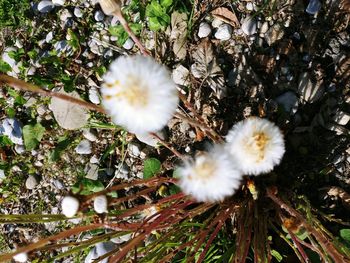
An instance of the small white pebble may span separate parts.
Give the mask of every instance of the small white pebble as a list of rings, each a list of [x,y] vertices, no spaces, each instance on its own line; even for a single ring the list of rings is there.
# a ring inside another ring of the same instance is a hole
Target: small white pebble
[[[17,254],[14,256],[13,255],[13,259],[17,262],[26,262],[28,260],[28,256],[27,253],[23,253],[25,252]]]
[[[132,49],[134,45],[134,41],[130,38],[128,38],[125,43],[124,42],[123,48],[127,50],[131,50]]]
[[[198,37],[200,38],[204,38],[210,35],[211,31],[211,28],[209,24],[205,22],[202,22],[199,27],[198,33]]]
[[[107,197],[104,195],[100,195],[102,196],[97,196],[94,200],[94,209],[96,213],[101,214],[107,212],[108,202]]]
[[[246,9],[249,11],[253,11],[254,10],[254,6],[252,2],[248,2],[246,5]]]
[[[75,216],[79,209],[79,200],[76,198],[71,196],[67,196],[63,198],[61,205],[62,209],[62,213],[68,218],[73,217]]]

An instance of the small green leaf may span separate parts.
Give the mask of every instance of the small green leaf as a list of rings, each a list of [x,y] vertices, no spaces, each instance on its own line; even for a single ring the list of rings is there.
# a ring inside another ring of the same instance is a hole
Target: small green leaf
[[[13,144],[13,142],[7,137],[9,136],[3,135],[1,136],[0,137],[0,146],[3,147],[12,146]]]
[[[14,118],[16,114],[16,113],[15,109],[10,107],[11,108],[7,108],[6,111],[6,115],[10,118]]]
[[[279,252],[275,250],[271,250],[271,254],[278,262],[282,262],[283,258],[283,257]]]
[[[5,73],[10,72],[8,71],[12,71],[12,69],[10,65],[6,62],[1,59],[0,60],[0,72]]]
[[[159,22],[157,17],[149,17],[149,26],[150,30],[154,31],[158,31],[163,28],[162,27],[162,26],[160,22]]]
[[[117,198],[118,196],[118,195],[117,191],[113,191],[108,193],[107,192],[107,196],[109,196],[113,198]]]
[[[112,36],[116,36],[118,38],[117,40],[117,44],[120,46],[122,46],[126,41],[129,37],[128,33],[127,33],[121,25],[115,25],[117,26],[113,26],[109,27],[109,31]],[[142,29],[142,25],[140,24],[134,23],[130,23],[129,25],[131,29],[134,33],[136,36],[140,35]]]
[[[75,140],[71,137],[67,137],[69,138],[63,136],[59,138],[58,143],[56,147],[51,153],[49,159],[49,161],[54,162],[58,161],[61,155],[61,153]]]
[[[76,50],[77,49],[78,49],[80,45],[79,40],[79,39],[75,33],[69,28],[68,29],[67,33],[68,37],[68,43],[72,48]]]
[[[167,8],[171,6],[173,4],[173,0],[161,0],[160,3],[163,7]]]
[[[150,158],[146,160],[145,159],[144,165],[144,169],[143,173],[144,175],[144,179],[146,179],[150,178],[159,172],[161,168],[161,163],[158,159],[154,158]]]
[[[160,17],[164,15],[165,11],[162,7],[158,2],[157,0],[152,0],[151,4],[146,7],[146,16],[147,16],[154,17],[152,16]]]
[[[181,188],[176,185],[170,185],[169,187],[169,191],[170,195],[173,195],[181,192]]]
[[[79,193],[82,195],[87,195],[92,193],[97,192],[104,190],[104,186],[103,183],[97,180],[90,180],[92,179],[83,178],[83,179],[76,183],[72,186],[72,191],[74,194]]]
[[[31,150],[35,148],[40,142],[45,132],[45,128],[39,123],[38,123],[34,125],[25,125],[23,128],[23,133],[24,143],[27,150]]]
[[[350,243],[350,229],[342,229],[341,228],[340,233],[341,238],[345,240],[345,241]]]

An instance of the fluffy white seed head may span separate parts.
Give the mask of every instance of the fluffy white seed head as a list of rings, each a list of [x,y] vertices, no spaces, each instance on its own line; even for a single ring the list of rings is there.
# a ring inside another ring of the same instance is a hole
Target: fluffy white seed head
[[[179,170],[180,179],[179,184],[184,193],[192,195],[197,201],[209,202],[222,201],[225,197],[233,195],[236,189],[238,189],[240,185],[240,181],[242,177],[240,172],[236,168],[229,155],[221,145],[217,145],[208,152],[199,154],[195,159],[184,164]]]
[[[28,254],[24,252],[23,253],[15,254],[17,255],[13,256],[13,258],[16,262],[20,262],[22,263],[27,262],[28,258]]]
[[[226,138],[227,142],[226,147],[231,154],[233,159],[237,164],[241,170],[243,174],[254,175],[270,172],[275,165],[279,164],[285,151],[284,141],[283,136],[279,128],[274,124],[268,120],[255,117],[251,117],[236,124],[229,132]]]
[[[100,214],[104,213],[108,211],[108,201],[106,196],[104,195],[99,195],[101,196],[97,196],[94,200],[94,209],[96,213]]]
[[[77,198],[70,196],[65,196],[61,202],[62,212],[66,217],[70,218],[75,216],[79,209],[79,201]]]
[[[101,90],[102,94],[104,107],[115,123],[123,126],[131,132],[139,134],[151,132],[155,132],[162,129],[173,115],[177,107],[178,101],[178,96],[176,86],[172,80],[168,71],[165,67],[155,62],[153,59],[139,55],[128,57],[120,57],[111,64],[109,70],[104,76],[104,83]]]
[[[106,15],[111,15],[117,13],[115,12],[119,12],[121,7],[120,2],[119,0],[99,0],[99,1],[101,8]]]

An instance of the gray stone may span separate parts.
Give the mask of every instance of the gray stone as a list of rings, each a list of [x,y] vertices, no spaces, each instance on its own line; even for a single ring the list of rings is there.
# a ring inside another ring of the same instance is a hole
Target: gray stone
[[[66,23],[68,19],[73,17],[73,16],[68,9],[64,9],[60,15],[60,21],[64,23]]]
[[[16,39],[15,44],[16,47],[19,48],[23,48],[23,44],[21,40],[20,39]]]
[[[57,6],[63,6],[65,4],[65,0],[52,0],[52,3]]]
[[[321,6],[321,2],[318,0],[310,0],[308,5],[306,9],[306,12],[309,14],[313,15],[317,13],[320,10]]]
[[[58,54],[60,54],[66,52],[67,52],[70,47],[68,44],[69,43],[65,40],[61,40],[57,42],[54,45],[54,47]]]
[[[232,32],[232,27],[228,24],[221,24],[223,25],[219,26],[215,34],[215,38],[219,39],[220,40],[227,40],[231,38]]]
[[[95,156],[97,155],[93,155],[90,159],[90,161],[89,162],[93,164],[98,164],[99,163],[99,159]]]
[[[25,185],[28,190],[32,190],[33,189],[38,185],[38,181],[36,177],[32,175],[31,176],[30,174],[26,180]]]
[[[276,98],[275,101],[283,107],[286,112],[295,114],[294,113],[297,111],[298,105],[298,99],[295,93],[291,91],[287,91]]]
[[[90,154],[91,152],[91,145],[90,141],[86,140],[82,140],[77,146],[75,149],[76,153],[81,154]]]
[[[38,11],[42,13],[47,13],[53,10],[55,6],[54,5],[51,0],[45,0],[40,2],[39,3],[37,7]]]
[[[242,30],[244,34],[248,35],[252,35],[256,33],[257,32],[257,28],[256,21],[255,19],[249,16],[242,21],[241,30]]]
[[[46,35],[45,40],[47,43],[50,43],[53,38],[53,32],[51,31]]]
[[[96,141],[97,139],[96,132],[92,131],[94,130],[88,129],[83,129],[83,136],[88,140],[92,142]]]
[[[200,38],[204,38],[209,36],[211,32],[211,28],[209,24],[205,22],[203,22],[199,25],[198,36]]]
[[[25,152],[25,149],[23,145],[15,145],[15,151],[19,154],[21,154]]]
[[[81,9],[79,7],[75,7],[74,11],[74,15],[78,18],[79,18],[83,17],[83,13]]]
[[[253,11],[254,9],[254,4],[252,2],[248,2],[246,5],[246,9],[249,11]]]
[[[6,178],[4,170],[0,169],[0,182],[4,180]]]
[[[138,144],[134,143],[129,143],[128,147],[128,151],[131,156],[135,157],[139,157],[141,152],[140,147]]]
[[[334,119],[334,120],[337,124],[345,126],[350,120],[350,114],[342,111],[337,111],[333,119]]]
[[[59,190],[65,189],[63,188],[65,187],[63,182],[61,180],[57,179],[56,179],[54,180],[53,181],[53,185]]]
[[[212,27],[217,28],[224,23],[223,21],[217,18],[214,18],[212,22]]]
[[[70,130],[78,129],[86,125],[87,121],[88,121],[89,115],[85,109],[80,106],[62,99],[56,98],[52,98],[49,107],[52,111],[55,118],[57,122],[62,128]],[[80,98],[79,94],[75,91],[68,94],[61,90],[60,92],[76,98]]]
[[[84,263],[91,263],[96,259],[101,256],[104,255],[109,252],[116,248],[116,244],[110,241],[106,242],[103,242],[96,244],[94,248],[90,250],[90,251],[85,259]],[[107,263],[108,261],[108,257],[104,259],[100,261],[98,262],[100,263]]]
[[[261,27],[260,29],[260,33],[263,34],[264,34],[268,31],[269,27],[268,22],[264,22]]]
[[[123,48],[127,50],[131,50],[134,46],[134,41],[130,38],[129,37],[123,45]]]
[[[97,11],[96,11],[94,15],[94,19],[98,22],[103,21],[103,20],[105,16],[103,12],[99,10]]]
[[[22,130],[21,125],[17,119],[14,119],[6,118],[2,123],[0,126],[0,135],[4,135],[8,136],[11,141],[15,144],[23,145],[22,132]]]
[[[5,49],[2,55],[2,60],[9,64],[11,67],[11,68],[15,66],[16,65],[16,61],[12,58],[9,56],[9,52],[12,52],[18,50],[13,47],[9,47]]]
[[[100,104],[100,98],[98,90],[96,87],[91,87],[89,90],[89,99],[92,103],[96,104]]]

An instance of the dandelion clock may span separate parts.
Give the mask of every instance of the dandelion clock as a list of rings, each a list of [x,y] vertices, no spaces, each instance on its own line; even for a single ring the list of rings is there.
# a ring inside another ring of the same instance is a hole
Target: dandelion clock
[[[284,141],[283,136],[279,128],[274,124],[268,120],[255,117],[251,117],[236,124],[229,132],[226,138],[227,142],[226,148],[231,155],[233,160],[240,168],[243,174],[252,175],[257,175],[262,173],[266,173],[271,171],[275,165],[279,164],[285,151]]]
[[[239,188],[241,179],[241,173],[236,168],[229,155],[221,145],[217,145],[208,152],[202,153],[196,156],[195,160],[188,161],[178,170],[180,178],[179,184],[184,193],[192,195],[197,201],[211,202],[220,201],[226,197],[234,194],[235,190]]]
[[[124,126],[128,131],[139,134],[158,131],[163,128],[172,116],[177,108],[178,100],[176,85],[172,80],[168,71],[165,67],[155,62],[152,58],[138,55],[129,57],[120,57],[111,64],[109,70],[103,77],[104,81],[101,89],[104,108],[111,117],[114,123]]]

